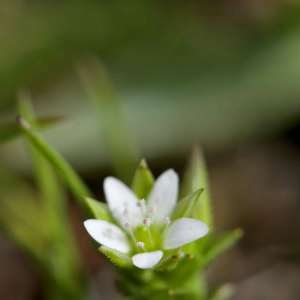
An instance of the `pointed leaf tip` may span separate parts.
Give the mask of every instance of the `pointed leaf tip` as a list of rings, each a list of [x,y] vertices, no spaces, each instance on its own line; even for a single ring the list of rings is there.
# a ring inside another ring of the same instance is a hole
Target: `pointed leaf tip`
[[[140,163],[140,167],[144,168],[148,168],[148,165],[146,159],[142,159]]]
[[[135,172],[132,184],[132,188],[136,195],[139,199],[146,199],[151,191],[153,187],[154,181],[154,177],[150,169],[149,168],[147,163],[145,159],[142,159],[138,167]]]
[[[183,197],[191,193],[200,188],[204,189],[201,197],[202,199],[200,204],[195,207],[195,213],[197,218],[202,220],[211,227],[213,226],[213,215],[212,211],[210,194],[208,178],[206,165],[204,157],[200,147],[195,147],[192,152],[185,174],[183,182]]]
[[[27,123],[27,119],[26,121],[22,116],[18,115],[16,117],[16,121],[22,128],[26,129],[30,129],[31,127],[29,123],[28,121]]]

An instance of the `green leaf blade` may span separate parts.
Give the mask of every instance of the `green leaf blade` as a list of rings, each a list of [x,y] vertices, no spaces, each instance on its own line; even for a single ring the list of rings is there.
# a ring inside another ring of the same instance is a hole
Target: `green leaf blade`
[[[194,208],[199,206],[200,204],[197,202],[202,201],[201,196],[204,190],[201,188],[188,195],[182,199],[178,202],[172,215],[172,219],[177,219],[183,217],[188,217],[197,218],[197,214],[195,209]]]
[[[207,173],[206,166],[203,155],[198,147],[194,149],[184,177],[183,184],[182,195],[185,196],[199,189],[199,188],[203,188],[203,192],[201,196],[201,204],[199,201],[195,209],[196,217],[204,222],[211,228],[213,228],[213,218],[210,193]]]

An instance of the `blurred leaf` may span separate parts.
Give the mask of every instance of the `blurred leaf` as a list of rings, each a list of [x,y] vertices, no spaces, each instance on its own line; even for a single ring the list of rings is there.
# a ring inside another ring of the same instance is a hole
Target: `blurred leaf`
[[[78,200],[84,207],[88,207],[86,202],[83,200],[87,197],[91,195],[90,191],[84,183],[66,160],[41,137],[30,125],[23,117],[18,117],[18,122],[22,131],[29,142],[44,156],[57,171],[67,184]]]
[[[1,122],[0,127],[0,143],[4,143],[9,141],[21,135],[22,133],[19,127],[16,123],[17,122],[9,122],[5,123]],[[58,123],[62,121],[64,117],[44,117],[46,118],[41,118],[37,119],[36,124],[37,122],[37,128],[41,129],[45,129]]]
[[[39,188],[41,192],[41,199],[44,203],[49,213],[52,214],[50,220],[53,219],[53,223],[60,223],[56,225],[61,227],[62,223],[66,225],[66,219],[64,203],[65,201],[62,189],[57,179],[53,169],[49,163],[43,156],[34,146],[29,143],[28,147],[29,146],[35,172],[35,178]],[[19,114],[27,120],[35,131],[38,129],[37,122],[35,117],[34,112],[30,99],[29,95],[24,94],[20,94],[18,106],[19,108]]]
[[[113,222],[113,220],[108,208],[106,204],[89,197],[85,197],[87,198],[85,199],[91,210],[93,214],[96,219],[104,220],[109,222]]]
[[[45,266],[43,266],[47,279],[47,286],[50,282],[54,282],[51,286],[48,295],[49,299],[62,299],[66,298],[79,299],[82,293],[84,284],[81,277],[79,258],[69,222],[63,190],[51,165],[45,158],[32,144],[28,143],[29,148],[33,163],[37,182],[40,192],[40,205],[44,209],[42,228],[47,228],[47,232],[41,236],[36,236],[42,241],[47,241],[45,248],[40,251],[45,261]],[[23,93],[20,94],[18,106],[20,115],[28,121],[30,126],[33,130],[37,129],[35,117],[29,95]],[[30,225],[34,227],[34,220],[36,220],[36,216],[32,217]]]
[[[104,246],[99,247],[99,251],[105,255],[112,263],[119,267],[126,268],[130,267],[133,265],[129,256],[116,250],[114,250]]]
[[[0,204],[0,224],[5,233],[32,257],[41,264],[45,266],[47,258],[45,251],[49,245],[50,238],[48,234],[49,228],[47,220],[45,223],[45,218],[47,219],[47,213],[42,205],[37,200],[37,196],[30,187],[22,181],[7,172],[5,175],[5,181],[4,181],[1,173],[0,182],[1,195]],[[9,186],[2,187],[5,182]],[[10,180],[6,180],[8,176]],[[18,189],[15,188],[17,185]]]
[[[194,192],[200,188],[204,190],[201,195],[201,201],[197,201],[197,205],[194,209],[196,213],[196,218],[201,220],[204,222],[212,229],[213,223],[213,218],[212,214],[211,203],[207,173],[205,162],[202,153],[198,147],[196,147],[193,152],[188,166],[183,180],[182,195],[186,195]]]
[[[106,141],[117,174],[126,182],[130,182],[136,164],[138,160],[137,147],[130,131],[128,125],[121,103],[117,94],[104,69],[96,59],[88,64],[82,64],[79,68],[79,73],[81,81],[85,89],[89,99],[93,102],[97,116],[96,116]]]
[[[49,223],[49,231],[48,235],[52,238],[54,243],[58,240],[64,240],[64,246],[69,254],[74,258],[72,263],[77,264],[77,259],[78,259],[70,227],[66,209],[66,200],[63,189],[60,184],[52,166],[50,164],[44,157],[32,144],[28,143],[35,173],[35,177],[40,193],[40,200],[45,208],[45,214],[44,218],[45,222]],[[23,92],[19,97],[18,107],[20,115],[30,122],[30,126],[35,130],[37,130],[37,126],[33,108],[31,102],[30,96]],[[55,255],[59,255],[57,252]]]
[[[242,237],[243,233],[244,232],[240,229],[236,229],[224,234],[220,237],[216,235],[216,237],[211,236],[210,242],[208,243],[208,247],[204,250],[203,257],[203,261],[204,265],[206,265],[213,261],[215,258],[236,244],[238,240]]]
[[[152,173],[148,166],[146,161],[143,159],[140,163],[134,175],[134,176],[132,184],[132,188],[136,195],[137,195],[138,199],[147,199],[147,198],[149,194],[152,189],[154,182],[154,178]]]
[[[234,289],[233,285],[229,284],[224,284],[223,286],[219,287],[215,293],[210,297],[210,300],[227,300],[231,299],[231,298],[234,294]]]

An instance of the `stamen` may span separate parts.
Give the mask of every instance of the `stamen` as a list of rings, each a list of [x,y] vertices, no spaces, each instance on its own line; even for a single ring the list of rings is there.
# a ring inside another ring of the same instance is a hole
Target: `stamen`
[[[166,216],[165,221],[166,226],[169,226],[171,222],[170,218],[168,216],[167,218]]]
[[[145,218],[143,221],[143,223],[147,232],[149,241],[152,247],[154,244],[151,231],[150,226],[152,221],[151,218]]]
[[[137,247],[143,250],[145,250],[145,246],[144,242],[140,241],[137,241],[136,246],[137,244]]]
[[[151,225],[151,218],[146,218],[143,220],[143,224],[148,227]]]
[[[171,220],[170,217],[165,217],[164,221],[165,227],[164,225],[164,230],[167,230],[170,224],[171,224]]]
[[[124,222],[124,227],[127,231],[135,244],[137,244],[137,241],[135,237],[131,227],[129,223],[127,221],[125,224]]]
[[[146,204],[145,199],[141,199],[140,202],[142,213],[145,217],[146,214]]]

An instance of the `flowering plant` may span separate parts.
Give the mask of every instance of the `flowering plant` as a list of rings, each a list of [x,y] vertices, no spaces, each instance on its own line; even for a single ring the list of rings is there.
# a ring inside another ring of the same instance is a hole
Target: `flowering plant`
[[[93,219],[85,220],[84,225],[90,235],[101,245],[99,250],[111,260],[118,267],[117,281],[120,292],[128,299],[171,299],[224,300],[230,297],[232,289],[226,285],[212,291],[207,288],[204,273],[207,266],[221,253],[234,244],[242,236],[239,229],[224,233],[218,233],[214,228],[211,204],[204,161],[200,152],[196,150],[193,154],[179,190],[179,176],[172,170],[167,170],[155,180],[145,161],[142,161],[136,171],[130,188],[116,178],[109,177],[104,180],[104,191],[106,196],[107,204],[93,199],[89,189],[70,165],[59,153],[48,144],[27,119],[23,116],[16,118],[22,132],[32,147],[55,169],[71,190],[88,215],[93,214]]]
[[[196,152],[189,170],[185,179],[185,190],[191,191],[177,202],[179,191],[179,179],[177,173],[171,169],[164,172],[155,180],[145,161],[142,161],[135,174],[131,188],[119,180],[113,177],[107,177],[103,183],[107,205],[91,198],[86,198],[95,218],[86,220],[84,226],[92,238],[101,245],[99,249],[106,256],[119,268],[118,275],[118,281],[121,291],[131,299],[210,299],[204,284],[204,279],[200,276],[205,266],[218,254],[230,245],[240,236],[240,232],[236,231],[221,237],[212,232],[212,218],[207,189],[199,186],[196,190],[195,183],[199,178],[206,179],[202,176],[204,170],[194,167],[201,164],[199,153]],[[211,299],[225,299],[229,295],[227,286],[219,291]]]

